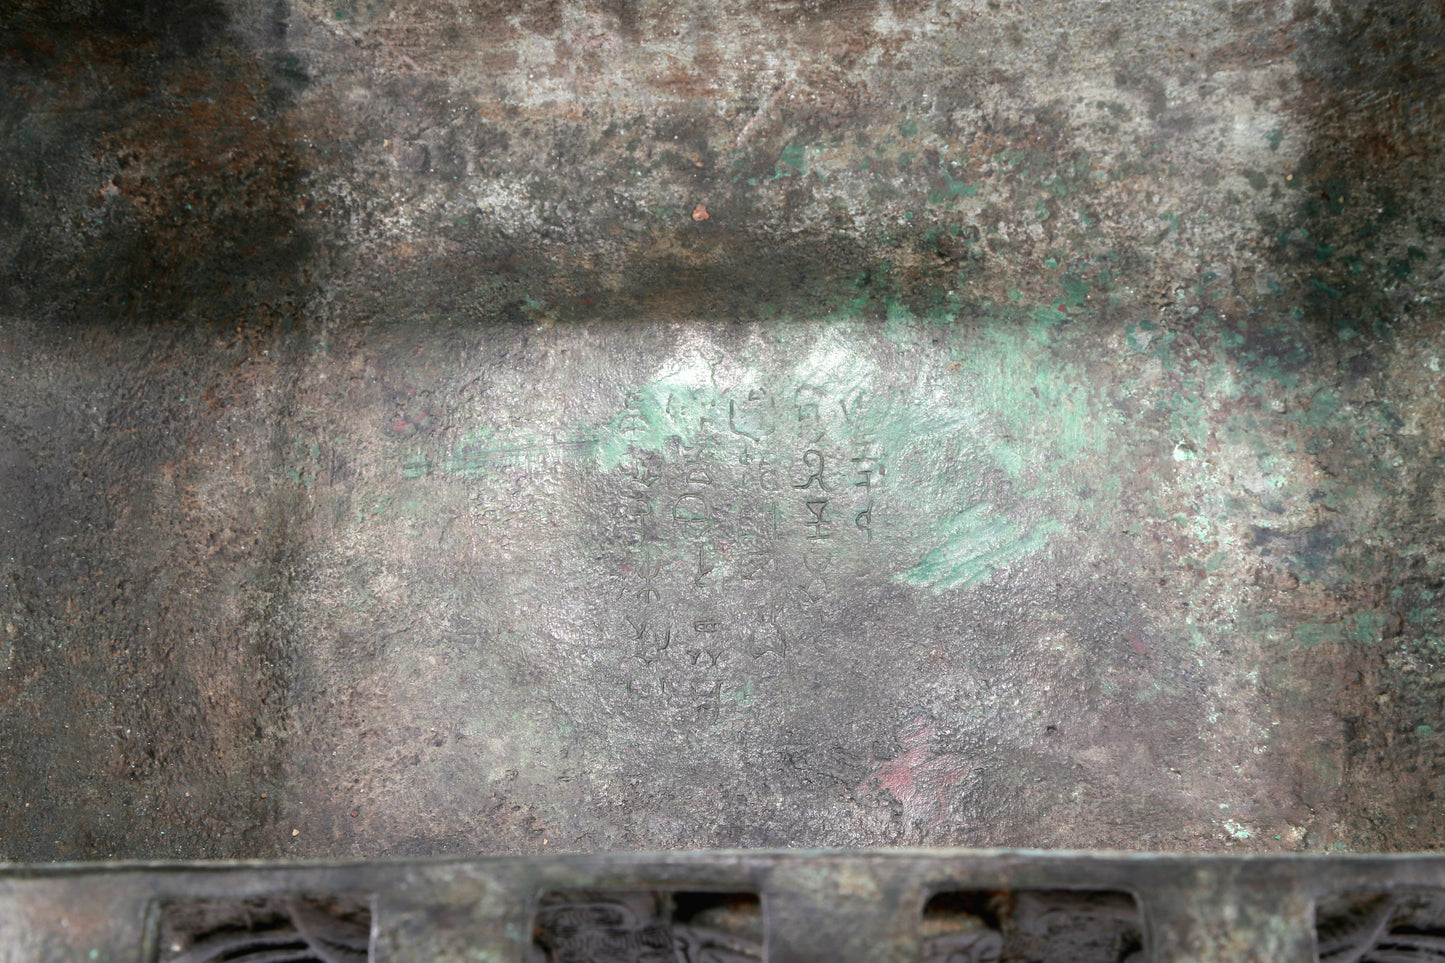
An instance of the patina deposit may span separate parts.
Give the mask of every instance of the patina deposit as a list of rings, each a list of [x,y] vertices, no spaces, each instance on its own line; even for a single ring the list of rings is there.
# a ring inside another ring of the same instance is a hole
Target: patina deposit
[[[1445,586],[1440,214],[1445,32],[1437,6],[1375,2],[581,2],[16,0],[0,16],[0,341],[0,859],[403,856],[712,847],[967,845],[1249,852],[1394,851],[1439,846]]]

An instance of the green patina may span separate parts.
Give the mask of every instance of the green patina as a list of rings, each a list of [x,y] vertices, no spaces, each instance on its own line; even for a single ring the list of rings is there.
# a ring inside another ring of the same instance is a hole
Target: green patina
[[[1313,397],[1305,414],[1301,420],[1311,428],[1325,428],[1342,409],[1343,403],[1337,395],[1328,390],[1322,390]]]
[[[1159,678],[1153,678],[1134,692],[1134,697],[1137,701],[1147,704],[1152,704],[1162,696],[1167,698],[1176,694],[1176,688],[1166,680]]]
[[[948,443],[980,454],[1012,476],[1031,483],[1021,497],[1049,509],[1071,508],[1076,499],[1059,493],[1069,489],[1054,483],[1060,473],[1089,453],[1101,452],[1109,442],[1110,420],[1091,403],[1084,377],[1050,355],[1053,326],[1037,318],[1029,328],[1002,322],[949,335],[947,371],[934,371],[939,390],[930,396],[873,398],[870,390],[880,377],[877,360],[858,351],[857,322],[839,319],[812,341],[811,350],[777,380],[780,393],[823,392],[839,402],[837,430],[872,437],[894,462]],[[955,490],[931,479],[920,478],[892,493],[894,515],[913,539],[928,545],[918,563],[898,578],[909,584],[946,588],[973,586],[1002,565],[1038,551],[1062,526],[1051,519],[1024,526],[1003,509],[954,508]],[[597,430],[595,455],[602,470],[614,470],[632,451],[665,452],[673,440],[692,446],[704,421],[726,425],[730,404],[745,396],[748,385],[717,392],[707,364],[693,359],[630,393],[628,407]],[[892,302],[884,329],[900,351],[924,351],[935,328],[898,302]],[[791,453],[772,452],[782,462]]]
[[[963,181],[954,178],[944,162],[940,160],[938,167],[938,179],[928,193],[928,202],[935,204],[942,204],[952,201],[961,196],[974,197],[979,193],[979,186],[975,184],[968,184]]]
[[[792,174],[805,174],[807,165],[807,150],[806,145],[799,143],[792,143],[782,149],[774,177],[778,178]]]
[[[467,476],[480,475],[486,471],[490,463],[485,454],[494,441],[494,433],[490,431],[469,431],[463,435],[443,462],[443,471],[448,474]]]
[[[1179,442],[1187,444],[1192,452],[1201,450],[1207,442],[1211,427],[1209,413],[1200,394],[1193,392],[1187,395],[1176,392],[1169,401],[1171,436]]]
[[[1144,320],[1136,324],[1127,325],[1125,329],[1126,343],[1135,351],[1156,357],[1165,368],[1173,368],[1175,363],[1172,347],[1178,336],[1175,332],[1164,329],[1154,322]]]
[[[1331,622],[1302,622],[1295,626],[1291,635],[1296,644],[1311,647],[1326,643],[1340,643],[1344,641],[1346,634],[1344,626],[1339,623]]]
[[[973,588],[999,569],[1032,555],[1073,526],[1069,519],[1110,509],[1095,496],[1107,487],[1117,495],[1121,462],[1130,452],[1117,444],[1117,413],[1095,397],[1096,390],[1071,345],[1078,329],[1061,323],[1061,306],[1085,309],[1092,286],[1085,274],[1070,272],[1057,281],[1063,293],[1054,305],[985,304],[973,319],[961,319],[955,302],[915,311],[898,298],[885,298],[884,343],[862,336],[879,326],[865,317],[871,296],[864,290],[831,321],[800,329],[781,320],[767,329],[782,355],[798,359],[777,370],[751,366],[725,390],[716,385],[712,364],[696,354],[676,356],[655,378],[625,391],[625,407],[600,424],[567,428],[575,457],[593,460],[603,472],[613,471],[641,451],[669,455],[726,433],[733,404],[758,387],[779,398],[810,392],[828,398],[824,418],[834,436],[868,436],[885,453],[892,483],[877,496],[887,505],[893,536],[917,547],[917,561],[894,577],[905,584],[939,590]],[[1195,376],[1156,400],[1188,454],[1204,451],[1214,427],[1210,399],[1239,393],[1235,368],[1217,356],[1187,361]],[[547,448],[547,441],[482,430],[470,433],[439,458],[412,451],[403,463],[402,473],[419,479],[430,469],[447,474],[482,475],[501,461]],[[973,474],[993,466],[1017,484],[1006,496],[966,499],[957,479],[935,470],[940,452],[954,451]],[[1146,321],[1125,328],[1125,342],[1134,350],[1168,359],[1175,334]],[[1197,568],[1205,574],[1227,571],[1233,556],[1212,523],[1206,524]],[[917,367],[918,389],[907,393],[875,391],[889,380],[882,365]],[[789,444],[760,435],[749,442],[777,464],[792,464],[799,455]],[[1295,635],[1302,644],[1319,641],[1340,628],[1302,626]],[[1256,424],[1238,421],[1233,428],[1243,442],[1261,441]],[[1198,518],[1228,516],[1224,503],[1202,507]],[[888,275],[886,268],[859,279],[860,286]],[[1174,523],[1190,531],[1197,527],[1193,514]],[[1200,332],[1219,328],[1215,317]]]
[[[938,527],[944,543],[925,554],[918,564],[898,578],[907,585],[940,589],[968,588],[981,583],[997,569],[1041,549],[1049,536],[1061,527],[1055,522],[1044,522],[1026,531],[1016,522],[993,514],[993,505],[985,503],[971,507],[957,514]]]
[[[1381,641],[1386,620],[1386,616],[1381,612],[1373,610],[1364,610],[1354,614],[1351,636],[1355,642],[1364,645],[1371,645]]]
[[[1063,291],[1063,298],[1057,303],[1075,308],[1084,308],[1090,288],[1088,281],[1081,277],[1071,274],[1066,274],[1060,278],[1059,284]]]
[[[595,448],[597,460],[604,471],[614,470],[627,456],[629,449],[658,452],[672,439],[678,439],[684,446],[690,446],[699,431],[702,417],[713,414],[718,398],[708,365],[699,358],[695,358],[630,393],[624,410],[600,428]]]
[[[723,698],[732,702],[740,708],[751,708],[755,700],[755,694],[753,684],[753,679],[749,677],[745,681],[742,687],[724,694]]]

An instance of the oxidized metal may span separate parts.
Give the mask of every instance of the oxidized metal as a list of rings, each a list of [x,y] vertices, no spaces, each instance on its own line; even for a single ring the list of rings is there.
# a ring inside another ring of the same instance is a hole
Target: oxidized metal
[[[1407,0],[122,0],[4,0],[0,29],[0,859],[354,858],[891,845],[1322,853],[1425,850],[1445,843],[1445,493],[1444,7]]]
[[[866,852],[743,852],[284,865],[258,863],[8,866],[0,870],[0,946],[12,961],[107,960],[146,963],[446,963],[485,960],[497,963],[1067,963],[1429,963],[1445,959],[1445,857],[1219,857],[983,851],[890,851]]]

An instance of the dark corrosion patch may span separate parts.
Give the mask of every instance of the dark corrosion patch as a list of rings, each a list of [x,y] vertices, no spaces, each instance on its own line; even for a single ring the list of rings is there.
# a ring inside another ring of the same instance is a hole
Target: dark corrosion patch
[[[756,963],[763,960],[763,911],[758,895],[750,893],[612,891],[546,894],[540,902],[534,929],[533,952],[537,963]]]
[[[323,896],[293,895],[244,899],[169,900],[160,907],[157,963],[369,963],[371,956],[372,913],[370,896],[363,894],[340,894]]]

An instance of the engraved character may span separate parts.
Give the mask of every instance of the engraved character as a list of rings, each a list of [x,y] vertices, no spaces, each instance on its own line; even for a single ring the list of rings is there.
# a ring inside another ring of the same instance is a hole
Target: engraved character
[[[685,528],[699,529],[705,527],[711,523],[711,517],[710,506],[703,496],[693,493],[681,495],[674,503],[673,514],[674,521]]]
[[[775,568],[776,559],[771,553],[763,552],[754,552],[743,556],[740,561],[741,565],[741,576],[743,580],[753,581],[762,578],[772,572]]]
[[[794,489],[809,489],[815,482],[820,490],[826,492],[831,490],[824,479],[826,460],[824,455],[816,449],[810,449],[803,454],[803,466],[811,472],[803,483],[794,485]]]
[[[810,577],[803,587],[804,594],[813,602],[819,602],[830,590],[830,586],[826,578],[826,572],[830,560],[826,557],[819,557],[815,558],[803,557],[804,567]]]
[[[702,697],[705,701],[697,705],[696,710],[698,721],[717,722],[720,716],[721,702],[721,680],[717,680],[712,683],[711,690],[705,690]]]
[[[881,481],[885,473],[883,465],[878,459],[866,456],[850,459],[856,465],[855,472],[862,480],[854,482],[854,487],[863,487],[870,490]]]
[[[671,630],[668,626],[661,631],[651,630],[648,623],[644,621],[636,637],[637,644],[634,655],[648,664],[660,660],[663,653],[669,648],[671,641]],[[634,621],[629,618],[629,622]]]
[[[872,502],[870,501],[865,509],[857,513],[855,517],[855,524],[858,529],[865,533],[867,540],[871,542],[871,516]]]
[[[732,432],[749,439],[760,442],[763,431],[762,427],[756,417],[750,417],[748,413],[739,413],[736,402],[729,400],[729,427]]]
[[[762,490],[769,492],[778,491],[781,487],[776,466],[765,458],[759,458],[759,483]]]
[[[813,434],[810,444],[815,444],[825,436],[826,428],[822,421],[820,405],[816,402],[798,402],[797,407],[797,419],[802,435]]]
[[[704,587],[703,579],[714,571],[716,564],[706,553],[706,545],[699,542],[697,553],[697,573],[692,581],[696,587]]]
[[[827,499],[809,500],[805,504],[812,516],[812,520],[804,523],[805,527],[809,527],[813,530],[806,536],[810,539],[822,539],[831,537],[831,523],[825,519],[826,510],[828,503]]]
[[[758,626],[749,629],[747,641],[747,651],[752,658],[757,659],[770,652],[775,653],[780,657],[787,657],[787,645],[782,633],[774,623],[765,622],[760,619]]]
[[[629,500],[623,506],[624,514],[630,517],[638,517],[651,514],[652,509],[648,491],[632,491],[625,493],[624,497]]]
[[[656,580],[661,571],[661,564],[644,561],[635,573],[641,584],[636,593],[636,597],[645,604],[659,600],[661,596],[656,584]]]

